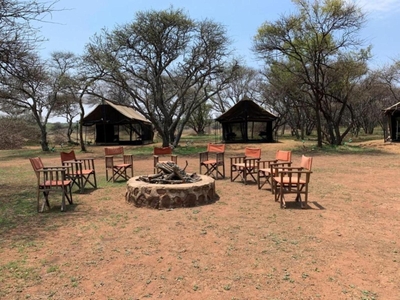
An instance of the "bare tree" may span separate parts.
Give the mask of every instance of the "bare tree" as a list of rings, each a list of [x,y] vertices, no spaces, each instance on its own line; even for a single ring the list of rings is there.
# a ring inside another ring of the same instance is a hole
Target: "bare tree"
[[[184,127],[193,112],[202,104],[222,90],[231,79],[237,65],[235,61],[228,61],[230,53],[228,49],[229,42],[224,26],[208,20],[197,22],[191,19],[180,10],[171,9],[162,11],[137,12],[135,21],[125,25],[119,26],[111,32],[105,30],[99,35],[94,36],[88,45],[86,59],[91,65],[93,71],[102,76],[102,80],[117,86],[129,95],[131,105],[151,121],[162,138],[164,147],[170,144],[177,146]]]
[[[51,88],[50,78],[44,63],[36,54],[30,54],[19,60],[12,65],[8,66],[10,72],[1,74],[0,79],[0,97],[2,110],[7,113],[12,114],[19,113],[17,114],[31,113],[40,130],[41,134],[40,143],[43,151],[49,151],[47,135],[47,123],[52,111],[56,104],[53,97],[51,97]]]
[[[54,98],[57,99],[56,104],[53,111],[53,115],[63,117],[66,119],[68,125],[67,132],[67,138],[69,143],[72,143],[73,122],[75,117],[79,115],[79,99],[77,99],[77,89],[76,74],[78,66],[78,59],[72,52],[54,52],[51,54],[50,67],[51,76],[56,79],[53,83]]]
[[[260,94],[260,87],[261,77],[260,72],[252,68],[244,66],[239,66],[236,71],[232,79],[226,88],[217,93],[217,95],[211,99],[214,104],[214,109],[216,112],[223,113],[225,112],[241,100],[246,97],[259,102],[263,100]]]
[[[205,134],[205,130],[207,126],[210,126],[212,122],[211,115],[211,111],[213,106],[209,103],[204,103],[198,107],[191,115],[187,123],[187,126],[195,131],[197,135]]]
[[[38,42],[43,40],[37,36],[38,28],[36,28],[32,25],[33,21],[41,21],[48,15],[55,11],[54,5],[59,1],[53,1],[40,3],[40,2],[35,1],[2,0],[0,3],[0,69],[7,70],[9,65],[15,64],[15,60],[18,60],[26,55],[36,47]]]
[[[31,24],[35,21],[40,21],[55,10],[54,5],[59,1],[54,1],[41,3],[34,1],[4,0],[0,2],[0,108],[3,112],[10,113],[32,113],[33,116],[41,131],[41,144],[43,150],[49,150],[48,146],[46,126],[53,104],[49,99],[48,94],[48,83],[49,77],[43,63],[33,51],[37,45],[42,39],[37,36],[38,29]]]

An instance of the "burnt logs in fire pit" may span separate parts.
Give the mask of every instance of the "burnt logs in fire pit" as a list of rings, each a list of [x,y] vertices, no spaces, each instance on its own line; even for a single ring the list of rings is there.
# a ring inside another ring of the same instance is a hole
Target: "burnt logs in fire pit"
[[[161,162],[156,164],[157,168],[161,170],[161,172],[157,174],[152,175],[140,176],[139,180],[150,183],[159,184],[174,184],[191,183],[196,182],[201,180],[200,176],[195,173],[189,174],[185,172],[185,169],[181,169],[178,165],[173,162]],[[187,167],[187,161],[186,164]]]
[[[195,173],[191,174],[186,173],[184,169],[179,168],[176,164],[172,162],[160,163],[156,166],[162,171],[158,174],[133,177],[128,180],[126,193],[125,197],[127,202],[132,203],[137,207],[146,207],[158,209],[171,209],[181,207],[191,207],[213,203],[219,198],[215,191],[215,180],[209,176],[203,175],[199,175]]]

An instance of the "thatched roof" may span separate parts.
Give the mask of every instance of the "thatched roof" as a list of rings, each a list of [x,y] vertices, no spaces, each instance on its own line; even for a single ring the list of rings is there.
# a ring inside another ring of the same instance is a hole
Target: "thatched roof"
[[[264,122],[267,121],[273,121],[278,117],[273,114],[262,108],[252,100],[247,98],[244,98],[241,100],[226,112],[217,118],[215,120],[221,123],[228,122],[258,121]]]
[[[151,124],[151,122],[133,108],[129,106],[114,103],[110,101],[104,100],[103,103],[97,106],[89,113],[83,118],[83,125],[92,125],[96,123],[100,123],[104,122],[111,123],[119,123],[119,124],[135,122],[140,122],[144,123]]]
[[[400,102],[397,103],[387,108],[383,109],[383,110],[385,113],[392,112],[399,110],[400,110]]]

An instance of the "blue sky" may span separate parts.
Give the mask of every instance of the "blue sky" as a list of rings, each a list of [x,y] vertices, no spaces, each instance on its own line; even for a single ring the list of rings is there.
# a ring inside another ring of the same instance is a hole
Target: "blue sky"
[[[42,44],[40,53],[46,58],[52,51],[71,51],[77,54],[82,54],[85,45],[94,34],[99,32],[103,28],[113,29],[117,24],[123,24],[133,21],[137,11],[168,9],[171,5],[175,8],[182,8],[193,19],[200,20],[208,18],[225,25],[229,36],[233,41],[232,45],[240,56],[244,57],[248,65],[257,67],[258,63],[250,49],[252,45],[252,38],[256,33],[258,27],[265,21],[276,21],[280,15],[295,11],[291,0],[204,0],[200,1],[194,0],[94,0],[60,0],[55,7],[66,9],[53,13],[51,17],[46,19],[51,23],[41,24],[41,33],[48,41]],[[400,41],[399,37],[400,23],[400,0],[358,0],[357,2],[367,14],[367,22],[360,36],[365,39],[366,44],[372,44],[374,57],[371,62],[371,66],[381,66],[390,63],[392,59],[400,57]]]

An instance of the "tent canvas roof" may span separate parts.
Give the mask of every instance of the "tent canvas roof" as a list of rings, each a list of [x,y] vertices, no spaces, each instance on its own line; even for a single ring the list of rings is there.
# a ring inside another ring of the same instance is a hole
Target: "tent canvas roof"
[[[262,122],[275,120],[277,117],[273,114],[264,109],[258,105],[250,99],[244,98],[219,117],[215,119],[221,123],[226,122],[241,122],[246,120],[249,121],[262,121]]]
[[[89,113],[83,119],[84,123],[94,123],[98,122],[103,119],[103,110],[100,108],[104,105],[108,105],[114,109],[122,115],[127,119],[131,120],[142,121],[140,122],[151,124],[151,122],[133,108],[128,106],[114,103],[110,101],[104,100],[103,103],[98,105]]]
[[[399,110],[400,110],[400,102],[397,103],[387,108],[383,109],[384,112]]]

